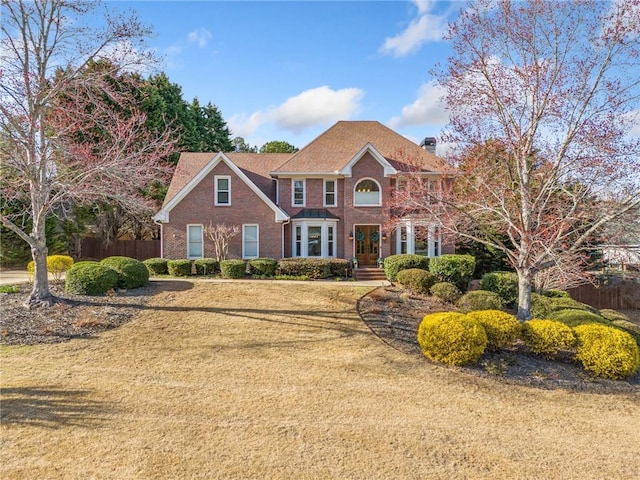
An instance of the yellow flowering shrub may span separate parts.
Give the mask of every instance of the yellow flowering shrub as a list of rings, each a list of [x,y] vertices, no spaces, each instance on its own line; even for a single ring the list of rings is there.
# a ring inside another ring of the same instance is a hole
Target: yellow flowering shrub
[[[552,320],[533,319],[525,322],[522,327],[522,337],[526,345],[532,352],[543,355],[548,358],[552,358],[557,354],[559,350],[573,348],[576,343],[576,339],[573,330],[566,325],[558,321]]]
[[[499,310],[480,310],[470,312],[466,315],[470,318],[479,322],[484,328],[486,332],[488,340],[488,347],[494,349],[499,349],[512,344],[520,337],[522,329],[521,323],[517,320],[515,316]]]
[[[587,371],[597,376],[614,379],[621,379],[634,374],[640,366],[640,352],[637,344],[630,334],[615,328],[599,324],[584,324],[573,328],[578,340],[577,353],[576,357]]]

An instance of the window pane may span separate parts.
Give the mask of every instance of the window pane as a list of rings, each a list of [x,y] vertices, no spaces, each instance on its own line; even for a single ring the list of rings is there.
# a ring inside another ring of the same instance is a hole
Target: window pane
[[[421,255],[428,256],[428,227],[415,226],[415,249],[414,253],[417,255]]]
[[[295,243],[295,249],[294,256],[299,257],[301,256],[302,236],[302,230],[301,226],[296,226],[295,229],[295,236],[296,234]]]
[[[302,180],[294,180],[294,196],[293,201],[294,205],[303,205],[304,203],[304,181]]]
[[[229,202],[229,193],[227,192],[218,191],[218,198],[217,203],[220,204],[228,204]]]
[[[322,255],[322,238],[321,233],[323,228],[319,226],[310,226],[308,229],[308,257],[318,257]]]
[[[334,256],[334,227],[332,226],[328,226],[327,232],[328,236],[328,250],[327,254],[330,258]]]
[[[221,190],[228,190],[229,184],[229,179],[227,178],[218,178],[218,189]]]

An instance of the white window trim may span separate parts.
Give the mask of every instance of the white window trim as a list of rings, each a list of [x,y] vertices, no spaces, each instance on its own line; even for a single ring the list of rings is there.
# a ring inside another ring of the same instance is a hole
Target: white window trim
[[[375,179],[370,177],[364,177],[366,178],[361,178],[354,184],[353,191],[353,207],[378,207],[382,206],[382,187],[379,182]],[[356,204],[356,191],[357,185],[366,180],[372,181],[378,186],[379,202],[375,204]]]
[[[326,207],[337,207],[338,203],[338,196],[337,187],[338,183],[336,179],[323,179],[323,206]],[[335,203],[331,204],[326,203],[327,195],[328,191],[327,193],[326,185],[327,187],[327,182],[333,182],[334,187],[334,191],[332,192],[334,196],[334,202]]]
[[[203,224],[186,224],[186,255],[187,259],[197,259],[204,258],[204,228]],[[189,247],[191,242],[190,233],[190,227],[200,227],[200,242],[202,246],[202,256],[193,256],[189,254]]]
[[[214,206],[231,206],[231,175],[214,175]],[[218,203],[218,179],[228,179],[228,203]]]
[[[396,230],[396,252],[401,252],[401,243],[400,226],[405,227],[407,236],[406,242],[408,254],[415,254],[415,227],[428,227],[428,257],[433,257],[440,256],[442,251],[442,234],[437,224],[427,223],[418,221],[414,222],[409,220],[401,223]],[[437,252],[436,249],[436,243],[437,245]]]
[[[293,207],[305,207],[306,205],[306,179],[297,179],[293,178],[291,184],[291,203]],[[302,203],[300,204],[296,204],[295,201],[295,183],[301,181],[302,183],[303,196]]]
[[[260,243],[260,239],[259,224],[242,224],[242,259],[250,259],[259,258]],[[256,227],[256,235],[257,239],[256,242],[256,256],[247,256],[245,252],[245,231],[246,227]]]
[[[292,245],[292,257],[299,258],[308,257],[308,231],[309,227],[321,227],[321,235],[322,239],[321,252],[321,256],[312,258],[336,258],[338,249],[337,226],[337,220],[327,220],[323,221],[292,221],[292,233],[291,237]],[[334,236],[333,241],[334,251],[332,256],[328,256],[328,227],[330,224],[334,229]],[[301,226],[301,255],[296,257],[296,227]]]

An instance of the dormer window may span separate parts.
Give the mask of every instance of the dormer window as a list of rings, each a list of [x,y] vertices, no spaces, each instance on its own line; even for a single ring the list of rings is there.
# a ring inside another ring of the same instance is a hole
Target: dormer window
[[[363,179],[356,184],[354,192],[354,206],[381,206],[381,188],[377,181],[373,179]]]

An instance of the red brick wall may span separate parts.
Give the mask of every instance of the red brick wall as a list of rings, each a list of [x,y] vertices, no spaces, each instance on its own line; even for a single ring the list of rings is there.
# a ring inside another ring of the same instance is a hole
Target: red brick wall
[[[282,254],[282,224],[275,222],[275,213],[222,161],[169,213],[169,224],[163,225],[163,257],[171,259],[187,258],[186,235],[187,224],[201,224],[206,228],[211,222],[240,226],[240,233],[231,239],[229,251],[231,258],[242,258],[242,224],[259,224],[259,256],[264,257],[280,258]],[[214,175],[231,175],[231,206],[214,206]],[[204,234],[204,257],[215,257],[215,251],[212,240]]]

